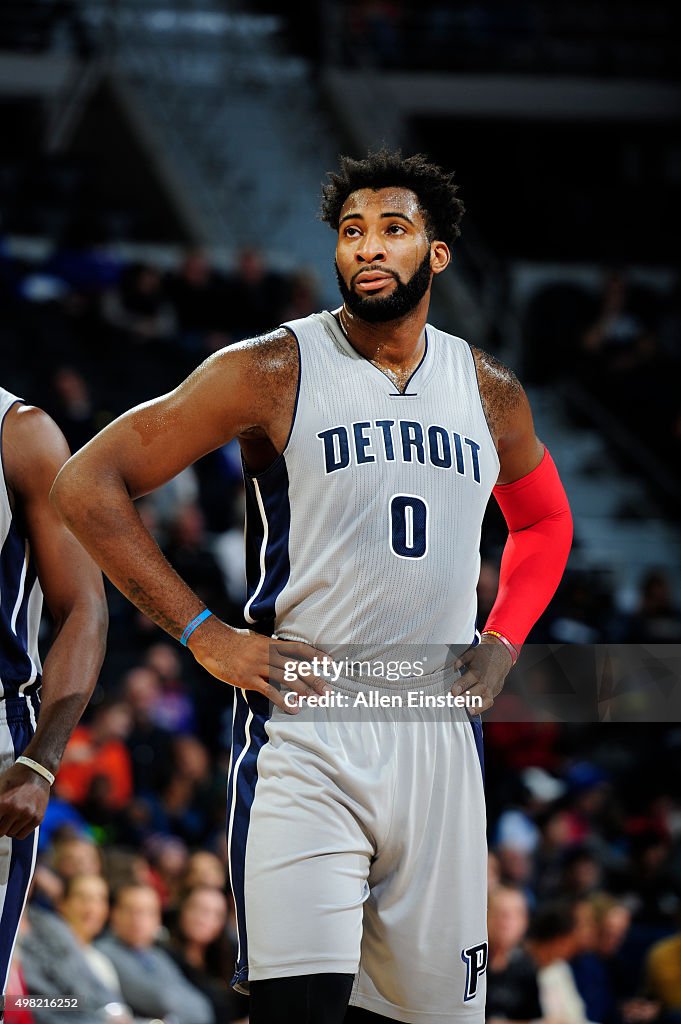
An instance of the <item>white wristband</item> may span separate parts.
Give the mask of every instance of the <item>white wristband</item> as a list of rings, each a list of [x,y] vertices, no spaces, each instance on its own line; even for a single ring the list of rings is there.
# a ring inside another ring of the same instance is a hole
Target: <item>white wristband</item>
[[[22,755],[17,757],[15,763],[24,765],[28,767],[48,781],[51,787],[55,781],[55,777],[49,770],[39,763],[28,757]]]

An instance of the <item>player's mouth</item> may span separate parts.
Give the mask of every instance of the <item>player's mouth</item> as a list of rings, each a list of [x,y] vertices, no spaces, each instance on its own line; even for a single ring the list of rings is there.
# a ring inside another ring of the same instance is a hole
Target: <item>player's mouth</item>
[[[354,285],[357,289],[364,292],[374,292],[381,289],[394,279],[392,275],[379,272],[361,272],[355,279]]]

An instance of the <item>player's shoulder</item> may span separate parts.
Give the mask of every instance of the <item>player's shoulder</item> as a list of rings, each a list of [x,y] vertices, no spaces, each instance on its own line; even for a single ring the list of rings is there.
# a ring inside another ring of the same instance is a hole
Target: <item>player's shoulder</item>
[[[297,366],[298,358],[298,348],[295,336],[287,327],[282,326],[271,331],[248,338],[221,349],[208,359],[205,364],[206,369],[213,371],[230,370],[237,366],[259,378],[273,376],[288,371]]]
[[[244,429],[262,425],[280,412],[281,403],[295,393],[299,376],[299,358],[297,341],[288,329],[280,327],[275,330],[251,337],[217,351],[196,369],[177,391],[189,401],[200,404],[206,418],[213,414],[220,422],[224,419],[227,409],[229,417],[236,416],[240,425],[239,435]]]
[[[42,409],[19,400],[10,407],[3,421],[2,440],[2,456],[5,478],[9,487],[17,493],[27,493],[40,484],[43,478],[53,480],[55,475],[71,454],[62,431],[49,414]]]
[[[518,378],[512,369],[486,351],[471,345],[482,405],[492,436],[496,442],[512,427],[515,420],[528,403],[524,390]]]
[[[505,395],[508,400],[515,397],[518,401],[524,392],[521,383],[513,370],[488,352],[475,346],[469,345],[474,359],[477,373],[481,386],[496,390]]]
[[[30,405],[17,397],[7,411],[3,423],[3,440],[29,448],[64,439],[59,427],[49,414],[39,407]]]

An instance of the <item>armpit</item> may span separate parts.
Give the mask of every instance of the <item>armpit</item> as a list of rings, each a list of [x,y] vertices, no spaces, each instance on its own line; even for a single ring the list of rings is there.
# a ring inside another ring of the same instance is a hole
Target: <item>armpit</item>
[[[488,353],[475,347],[470,347],[474,356],[479,387],[483,408],[495,445],[508,428],[514,412],[521,406],[524,395],[523,389],[515,373]]]

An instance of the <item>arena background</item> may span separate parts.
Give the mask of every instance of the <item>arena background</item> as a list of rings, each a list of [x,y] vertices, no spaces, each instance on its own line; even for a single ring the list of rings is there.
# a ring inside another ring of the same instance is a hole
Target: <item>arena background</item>
[[[289,318],[338,304],[332,262],[334,235],[317,220],[320,183],[341,151],[356,155],[384,143],[426,153],[457,173],[467,210],[452,269],[436,283],[431,320],[512,365],[528,389],[538,427],[561,471],[575,517],[575,543],[563,584],[529,641],[543,646],[523,701],[512,695],[488,716],[486,745],[492,876],[519,886],[533,914],[555,899],[592,897],[593,928],[570,955],[600,956],[613,994],[606,1010],[586,1001],[591,1021],[672,1019],[674,1010],[645,974],[651,944],[677,930],[681,891],[681,728],[675,704],[681,636],[681,479],[681,297],[678,262],[681,199],[681,64],[671,2],[374,0],[283,5],[255,0],[4,0],[0,14],[0,277],[2,385],[52,413],[75,450],[120,412],[175,385],[210,352]],[[231,717],[231,691],[198,672],[191,658],[109,587],[111,622],[108,655],[97,692],[66,757],[42,835],[35,905],[55,904],[62,880],[96,843],[111,885],[127,877],[148,878],[160,893],[170,936],[180,893],[207,849],[224,862],[224,797]],[[229,444],[141,503],[139,509],[173,565],[216,613],[239,625],[244,594],[242,563],[243,494],[237,446]],[[616,702],[618,680],[584,712],[559,714],[531,696],[570,691],[583,661],[557,678],[544,665],[566,649],[573,644],[597,660],[609,650],[628,665],[625,703]],[[492,506],[485,521],[480,596],[481,620],[493,599],[505,529]],[[626,923],[608,948],[606,906],[620,908]],[[643,692],[652,687],[664,695],[651,711]],[[243,1003],[222,1019],[243,1019]],[[229,948],[215,977],[228,973]]]

